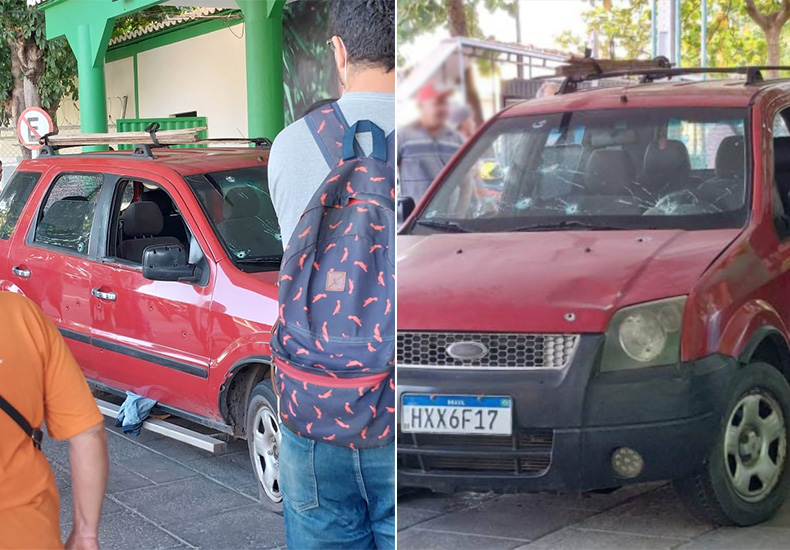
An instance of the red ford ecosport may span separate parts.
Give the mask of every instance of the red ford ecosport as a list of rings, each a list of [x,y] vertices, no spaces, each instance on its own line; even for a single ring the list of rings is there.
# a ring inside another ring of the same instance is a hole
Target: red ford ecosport
[[[93,387],[122,395],[127,390],[157,400],[162,410],[225,433],[247,438],[264,505],[281,508],[278,454],[279,435],[276,404],[270,381],[269,336],[277,311],[277,274],[283,250],[267,184],[268,148],[167,150],[138,147],[133,151],[56,156],[50,148],[37,159],[22,162],[0,195],[0,291],[20,292],[33,300],[56,323]]]
[[[790,490],[787,462],[790,413],[790,132],[790,82],[764,81],[758,68],[729,70],[748,78],[696,80],[697,71],[656,70],[627,87],[580,90],[580,78],[568,80],[559,96],[521,103],[496,115],[450,163],[403,226],[398,243],[398,298],[399,484],[443,490],[491,490],[509,492],[551,490],[587,491],[646,481],[672,480],[693,508],[718,524],[750,525],[768,519],[780,506]]]

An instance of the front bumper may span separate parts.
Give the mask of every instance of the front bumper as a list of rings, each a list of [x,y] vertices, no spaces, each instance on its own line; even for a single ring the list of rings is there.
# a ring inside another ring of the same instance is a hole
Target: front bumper
[[[582,337],[571,365],[565,369],[526,370],[424,369],[403,368],[398,370],[398,404],[403,393],[466,395],[510,395],[513,399],[513,436],[475,436],[398,434],[398,477],[399,485],[425,487],[439,491],[475,490],[505,492],[523,492],[547,490],[582,491],[615,487],[630,483],[680,478],[700,470],[713,444],[728,383],[737,366],[737,360],[716,354],[691,363],[611,373],[597,373],[604,336],[586,335]],[[621,446],[637,450],[645,460],[641,475],[627,480],[617,476],[610,465],[613,451]]]

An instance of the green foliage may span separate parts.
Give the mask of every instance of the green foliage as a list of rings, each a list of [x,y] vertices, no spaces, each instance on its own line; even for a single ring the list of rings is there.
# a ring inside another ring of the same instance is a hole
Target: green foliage
[[[148,26],[153,23],[159,22],[167,18],[193,11],[196,8],[187,7],[165,6],[153,6],[153,7],[140,11],[128,16],[118,19],[113,30],[112,37],[116,37]]]
[[[651,53],[650,34],[651,12],[649,0],[624,1],[617,2],[597,3],[585,11],[582,16],[589,33],[597,33],[599,49],[598,58],[609,58],[613,50],[616,57],[630,58],[649,57]],[[557,40],[560,47],[573,53],[583,53],[587,44],[586,38],[577,36],[567,30],[558,36]]]
[[[438,29],[448,29],[448,13],[446,0],[407,0],[397,2],[398,16],[397,37],[399,45],[413,42],[415,38],[425,33],[432,32]],[[515,16],[516,8],[516,0],[464,0],[468,31],[468,35],[472,37],[484,38],[479,23],[482,10],[483,15],[492,11],[504,10],[511,15]]]
[[[707,39],[708,66],[729,66],[764,63],[767,59],[767,43],[764,33],[747,14],[745,0],[708,0]],[[608,44],[613,40],[617,57],[625,58],[649,58],[652,54],[651,33],[651,6],[649,0],[612,0],[610,7],[599,2],[584,12],[583,17],[589,34],[598,32],[600,46],[599,57],[608,57]],[[682,0],[681,5],[681,56],[683,66],[698,66],[701,62],[701,0]],[[587,43],[586,37],[580,37],[567,30],[557,37],[561,47],[575,53],[582,53]],[[779,0],[756,0],[756,4],[762,13],[778,12],[780,5]],[[790,61],[790,54],[783,54],[783,62]],[[783,32],[783,42],[786,42],[787,26]]]
[[[294,2],[287,5],[283,15],[283,46],[285,111],[286,125],[302,116],[306,109],[318,100],[336,98],[340,95],[337,82],[337,76],[331,50],[325,43],[331,35],[328,2]]]

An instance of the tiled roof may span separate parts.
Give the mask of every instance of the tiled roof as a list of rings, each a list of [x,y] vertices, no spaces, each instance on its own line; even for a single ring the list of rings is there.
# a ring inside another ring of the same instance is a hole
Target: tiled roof
[[[189,12],[169,17],[136,30],[112,38],[109,42],[110,46],[118,44],[143,36],[157,32],[170,27],[208,17],[225,10],[218,8],[212,7],[210,8],[199,8]],[[30,1],[48,1],[46,0],[27,0]]]

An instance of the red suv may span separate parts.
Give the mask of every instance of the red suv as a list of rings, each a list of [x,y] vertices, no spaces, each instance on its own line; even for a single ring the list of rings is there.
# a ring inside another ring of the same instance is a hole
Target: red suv
[[[277,409],[270,381],[269,333],[277,314],[277,275],[283,248],[267,185],[268,148],[167,150],[139,147],[134,151],[55,156],[48,148],[38,159],[23,161],[0,195],[0,290],[21,293],[32,299],[57,324],[90,382],[100,389],[120,394],[127,390],[157,400],[164,411],[249,441],[251,459],[259,481],[262,501],[276,510],[280,506]]]
[[[399,484],[444,491],[465,490],[524,491],[609,489],[636,482],[672,480],[691,507],[717,524],[750,525],[770,518],[790,492],[787,462],[790,409],[790,83],[763,80],[759,67],[717,71],[746,74],[747,79],[688,80],[699,71],[668,69],[638,73],[642,80],[626,87],[582,89],[581,82],[613,75],[568,79],[559,95],[516,105],[498,114],[456,155],[403,226],[398,243],[398,298]]]

